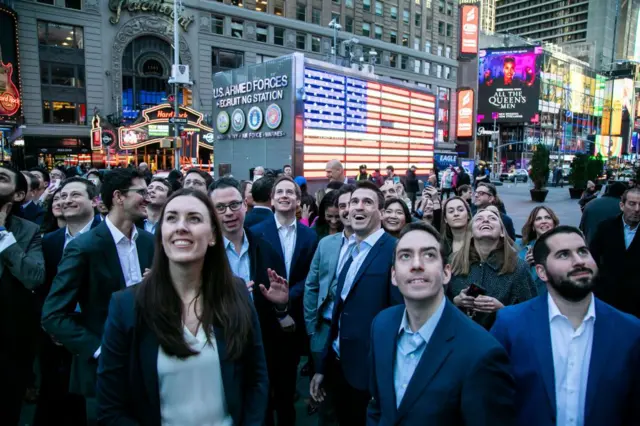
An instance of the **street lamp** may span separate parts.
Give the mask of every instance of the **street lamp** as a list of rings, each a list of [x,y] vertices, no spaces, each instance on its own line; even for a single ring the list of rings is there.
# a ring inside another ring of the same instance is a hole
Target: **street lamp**
[[[330,22],[328,26],[333,29],[333,39],[334,37],[332,49],[333,63],[337,65],[337,34],[342,28],[340,24],[338,22],[336,18],[333,18]]]

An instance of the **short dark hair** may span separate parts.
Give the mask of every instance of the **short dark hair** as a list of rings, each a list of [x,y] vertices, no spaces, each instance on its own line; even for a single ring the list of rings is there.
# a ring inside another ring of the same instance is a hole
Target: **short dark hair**
[[[202,177],[205,181],[205,187],[208,189],[213,182],[213,177],[208,173],[198,168],[191,168],[189,169],[188,169],[184,176],[185,181],[190,173],[191,174],[195,173]]]
[[[113,195],[115,191],[124,192],[130,188],[133,184],[132,181],[135,179],[144,179],[143,175],[137,169],[131,168],[117,168],[119,169],[114,169],[105,174],[100,192],[102,201],[107,209],[111,210],[113,206]]]
[[[48,171],[42,167],[32,167],[32,168],[28,170],[31,172],[38,172],[42,174],[45,182],[50,182],[50,175]]]
[[[255,202],[262,203],[266,203],[270,201],[273,187],[274,187],[275,179],[266,176],[254,181],[251,191],[252,196]]]
[[[442,236],[435,227],[423,221],[418,222],[411,222],[406,224],[400,232],[396,246],[394,250],[393,263],[395,266],[395,261],[397,250],[398,244],[404,236],[413,231],[420,231],[425,232],[433,236],[437,241],[439,245],[439,251],[442,261],[443,268],[448,262],[448,251],[446,246],[443,242]]]
[[[481,182],[476,186],[483,186],[487,188],[492,196],[495,197],[497,197],[497,189],[495,185],[491,183],[485,182]]]
[[[98,179],[102,180],[102,178],[101,173],[97,170],[91,170],[93,171],[89,171],[86,175],[87,179],[92,175],[96,176]]]
[[[615,182],[609,185],[608,184],[605,195],[611,197],[617,198],[621,198],[624,193],[627,189],[627,185],[621,182]]]
[[[458,187],[456,191],[458,196],[460,196],[463,192],[472,191],[472,190],[471,186],[467,184],[464,184],[459,187]]]
[[[15,192],[25,192],[25,195],[29,188],[29,183],[24,175],[17,169],[9,165],[0,166],[0,169],[4,169],[14,174],[15,178],[14,180],[15,186]]]
[[[546,260],[550,253],[550,250],[546,241],[551,237],[560,234],[576,234],[584,239],[584,234],[577,227],[566,225],[559,225],[537,238],[533,248],[533,255],[535,264],[539,264],[546,265]]]
[[[334,190],[338,190],[345,184],[342,182],[336,181],[332,181],[328,183],[327,188],[328,189]]]
[[[385,168],[388,170],[394,171],[395,170],[393,166],[391,165],[389,165]]]
[[[284,172],[284,169],[288,167],[291,168],[292,168],[292,166],[288,164],[285,164],[282,169]]]
[[[95,184],[89,180],[85,178],[74,176],[75,177],[68,178],[63,181],[60,186],[60,189],[64,188],[67,185],[72,183],[77,182],[84,184],[86,189],[87,194],[89,199],[92,200],[98,196],[98,190]]]
[[[40,186],[40,182],[38,176],[37,176],[32,173],[27,171],[22,171],[24,172],[21,172],[24,176],[29,178],[29,180],[28,187],[30,191],[38,190]]]
[[[358,181],[355,186],[354,192],[358,189],[366,189],[371,190],[377,194],[378,200],[378,210],[382,210],[384,207],[385,196],[377,186],[377,185],[370,181],[362,180],[364,181]]]
[[[399,198],[390,198],[385,200],[384,205],[384,209],[386,210],[392,204],[396,203],[400,204],[402,210],[405,217],[405,224],[411,223],[412,222],[412,218],[411,213],[406,203],[406,202]]]
[[[636,187],[632,187],[634,188],[627,189],[623,194],[621,200],[623,204],[626,203],[627,198],[629,193],[633,193],[637,195],[640,195],[640,188]]]
[[[253,185],[253,182],[249,180],[244,180],[240,181],[240,188],[243,198],[245,194],[246,193],[246,189],[249,185]]]
[[[299,186],[291,177],[282,175],[284,176],[282,176],[278,177],[275,181],[273,185],[271,193],[272,198],[275,194],[276,187],[282,182],[285,181],[290,182],[294,185],[294,189],[296,196],[298,200],[301,200],[302,196],[302,194],[301,190]]]
[[[234,178],[230,177],[223,177],[218,179],[211,184],[209,188],[209,196],[214,190],[219,189],[232,188],[237,190],[240,194],[242,199],[245,196],[241,190],[241,186],[239,181]]]
[[[162,177],[153,177],[149,183],[150,184],[156,182],[163,184],[164,186],[168,188],[167,192],[167,196],[170,196],[173,191],[173,186],[171,182],[167,179]]]
[[[335,207],[338,207],[339,199],[342,196],[346,194],[351,194],[356,189],[354,184],[343,184],[340,189],[338,189],[336,194],[335,201]]]

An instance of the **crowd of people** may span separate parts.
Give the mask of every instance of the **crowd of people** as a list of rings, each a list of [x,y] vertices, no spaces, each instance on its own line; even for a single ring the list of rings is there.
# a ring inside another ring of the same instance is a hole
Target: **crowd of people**
[[[106,171],[59,168],[22,171],[0,166],[0,341],[0,425],[18,425],[25,397],[36,402],[34,425],[295,426],[299,376],[309,377],[307,415],[324,425],[623,426],[640,425],[640,338],[640,282],[634,266],[639,254],[640,188],[613,183],[602,196],[579,202],[584,211],[580,228],[565,225],[549,205],[534,207],[518,236],[496,186],[487,179],[472,179],[461,166],[421,178],[414,166],[400,177],[390,165],[384,177],[362,165],[355,179],[346,176],[344,166],[337,159],[326,164],[328,183],[308,182],[287,164],[277,171],[256,166],[251,180],[239,181],[230,175],[216,178],[196,168],[162,177],[152,174],[146,164]]]

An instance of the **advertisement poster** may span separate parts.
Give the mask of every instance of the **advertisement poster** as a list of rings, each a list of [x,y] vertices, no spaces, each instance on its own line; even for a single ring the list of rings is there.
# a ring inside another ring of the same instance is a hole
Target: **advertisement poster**
[[[462,5],[460,9],[460,42],[459,51],[462,57],[474,57],[478,52],[478,40],[479,18],[479,7],[476,5]]]
[[[605,107],[603,113],[603,118],[601,130],[602,135],[609,135],[609,131],[613,136],[621,135],[623,118],[628,120],[630,116],[634,94],[634,87],[632,79],[617,79],[612,82],[611,80],[606,83],[607,88],[606,90],[607,96],[604,101]],[[610,114],[611,106],[611,87],[613,83],[613,110],[612,119]]]
[[[471,89],[464,89],[460,88],[457,93],[457,103],[458,107],[457,112],[457,123],[456,132],[457,138],[471,138],[473,135],[473,127],[474,91]]]
[[[17,33],[17,17],[13,11],[4,6],[0,5],[0,124],[15,124],[17,119],[21,114],[21,99],[20,88],[19,65]]]
[[[478,122],[493,122],[492,114],[497,114],[496,122],[501,123],[539,122],[539,115],[538,111],[540,90],[540,72],[543,55],[542,47],[523,47],[479,50],[479,75]]]

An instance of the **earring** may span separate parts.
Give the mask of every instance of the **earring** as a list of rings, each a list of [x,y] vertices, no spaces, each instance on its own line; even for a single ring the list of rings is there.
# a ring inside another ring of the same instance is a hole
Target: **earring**
[[[213,247],[215,245],[215,241],[211,241],[209,244],[210,247]]]

